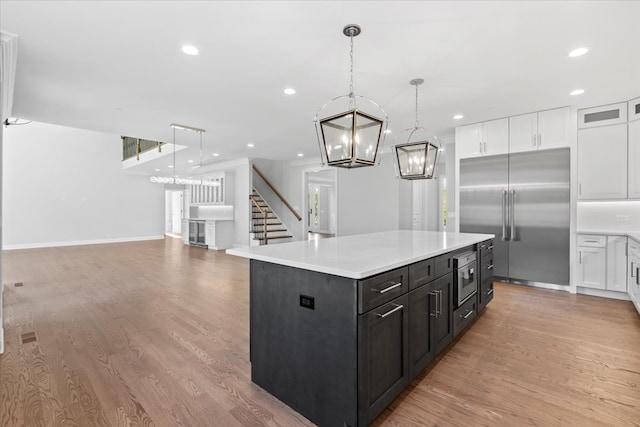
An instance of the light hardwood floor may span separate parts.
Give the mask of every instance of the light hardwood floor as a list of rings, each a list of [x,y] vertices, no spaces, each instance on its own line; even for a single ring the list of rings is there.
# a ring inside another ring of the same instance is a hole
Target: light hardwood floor
[[[61,425],[92,426],[305,426],[312,424],[251,382],[248,355],[248,261],[218,252],[185,246],[177,239],[158,241],[13,251],[3,253],[5,293],[5,354],[0,357],[0,414],[2,426]],[[495,298],[475,323],[375,421],[375,426],[505,426],[538,425],[613,426],[640,425],[640,320],[631,303],[496,283]],[[36,340],[22,344],[22,335],[35,332]]]

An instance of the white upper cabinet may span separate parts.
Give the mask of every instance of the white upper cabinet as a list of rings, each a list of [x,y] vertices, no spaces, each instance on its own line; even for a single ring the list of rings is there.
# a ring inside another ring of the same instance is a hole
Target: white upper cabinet
[[[481,123],[456,127],[456,145],[460,158],[468,158],[486,155],[507,154],[509,145],[508,119],[499,119]]]
[[[580,129],[625,123],[627,122],[627,102],[623,103],[613,104],[597,107],[578,110],[578,128]]]
[[[537,122],[538,118],[537,113],[533,113],[511,117],[509,119],[509,151],[513,153],[518,152],[533,150],[537,149]]]
[[[495,155],[508,153],[509,149],[509,131],[508,133],[509,125],[507,118],[483,122],[483,151],[484,155]]]
[[[457,127],[455,133],[456,150],[459,154],[460,158],[468,158],[481,156],[483,151],[482,142],[482,123],[476,124]]]
[[[509,152],[514,153],[542,149],[546,149],[562,147],[569,145],[570,122],[570,109],[566,107],[511,117],[509,119]]]
[[[578,130],[578,198],[583,200],[594,199],[627,199],[627,124],[618,124],[607,126],[588,128]]]
[[[538,113],[538,149],[547,149],[570,146],[570,107],[564,107],[564,108],[542,111]]]
[[[634,199],[640,199],[640,120],[636,120],[628,124],[628,197]]]
[[[635,99],[628,102],[628,118],[629,122],[637,120],[640,120],[640,98]]]

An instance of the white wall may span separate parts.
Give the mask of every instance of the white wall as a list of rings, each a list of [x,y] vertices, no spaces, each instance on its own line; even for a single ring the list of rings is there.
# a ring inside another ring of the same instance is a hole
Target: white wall
[[[399,229],[399,216],[400,186],[399,181],[395,176],[395,166],[390,154],[384,154],[380,166],[358,168],[349,170],[345,169],[338,169],[338,215],[337,232],[339,236],[395,230]]]
[[[215,176],[221,172],[225,172],[225,205],[233,205],[234,225],[234,246],[249,246],[249,240],[250,218],[249,199],[249,195],[251,191],[250,162],[248,158],[240,158],[240,159],[223,162],[203,167],[200,175],[204,178],[211,176]]]
[[[10,126],[4,130],[3,219],[3,248],[7,249],[163,238],[164,222],[164,189],[162,185],[150,183],[148,177],[128,174],[123,171],[121,164],[122,149],[120,136],[34,122],[27,125]]]
[[[598,202],[577,202],[577,231],[593,230],[598,231],[618,231],[623,232],[627,231],[640,232],[640,201],[602,201]],[[619,221],[617,216],[627,216],[629,221]]]

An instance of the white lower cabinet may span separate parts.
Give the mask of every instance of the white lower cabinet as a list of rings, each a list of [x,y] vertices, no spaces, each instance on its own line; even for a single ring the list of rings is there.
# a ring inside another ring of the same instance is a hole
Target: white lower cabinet
[[[606,284],[606,248],[600,247],[578,247],[578,286],[605,290]]]
[[[629,239],[628,248],[627,275],[627,291],[637,310],[640,314],[640,242],[636,241],[633,239]]]
[[[627,236],[578,235],[578,279],[577,286],[588,288],[619,292],[627,292]]]
[[[611,291],[626,292],[627,290],[627,253],[627,238],[623,236],[608,236],[607,240],[606,257],[607,255],[606,276],[606,289]]]

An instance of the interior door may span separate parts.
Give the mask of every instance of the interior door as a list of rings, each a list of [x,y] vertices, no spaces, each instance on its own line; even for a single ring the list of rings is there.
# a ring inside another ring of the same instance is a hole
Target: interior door
[[[570,195],[570,157],[568,148],[511,154],[509,159],[510,213],[509,277],[516,280],[550,283],[569,286],[569,231],[570,211],[569,207]]]
[[[461,159],[460,164],[460,232],[494,234],[494,276],[509,278],[509,257],[506,224],[506,194],[509,182],[509,155],[500,155],[466,159]]]

